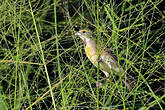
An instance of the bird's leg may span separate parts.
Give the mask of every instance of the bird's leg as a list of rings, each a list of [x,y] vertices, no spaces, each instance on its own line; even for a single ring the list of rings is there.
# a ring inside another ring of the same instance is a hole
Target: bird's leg
[[[106,78],[102,78],[102,79],[96,82],[96,87],[103,87],[103,84],[100,82]],[[102,59],[101,58],[97,60],[98,63],[102,62]]]
[[[102,81],[107,81],[108,79],[107,78],[109,77],[104,77],[106,78],[103,78],[100,80],[96,82],[96,87],[101,87],[105,86],[105,82]]]
[[[108,78],[107,75],[109,73],[105,73],[105,71],[102,72],[107,76],[101,79],[97,82],[96,83],[96,87],[103,87],[104,85],[103,81],[104,81]]]
[[[105,71],[101,70],[106,76],[106,78],[103,78],[97,82],[96,83],[96,87],[103,87],[104,86],[102,82],[102,81],[106,80],[109,76],[109,73]],[[103,63],[103,59],[101,57],[96,61],[99,63]]]
[[[102,79],[96,82],[96,87],[103,87],[105,85],[101,82],[107,78],[102,78]]]

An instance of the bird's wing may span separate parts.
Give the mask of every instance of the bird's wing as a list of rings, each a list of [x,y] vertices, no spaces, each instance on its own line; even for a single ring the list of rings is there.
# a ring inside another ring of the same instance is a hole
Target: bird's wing
[[[119,69],[122,73],[123,70],[122,67],[120,67],[121,69],[120,70],[118,64],[117,59],[110,51],[105,50],[101,53],[100,57],[102,61],[108,65],[110,69],[115,71],[118,72],[119,72]]]
[[[99,65],[103,65],[103,69],[101,70],[105,70],[108,72],[112,72],[111,71],[112,70],[116,72],[120,72],[119,71],[123,72],[123,69],[120,65],[120,70],[119,68],[117,60],[117,57],[114,55],[113,54],[110,50],[111,49],[105,48],[105,47],[102,43],[99,47],[100,53],[100,59],[99,60],[101,64]],[[108,70],[107,68],[109,68],[110,71],[109,71]]]

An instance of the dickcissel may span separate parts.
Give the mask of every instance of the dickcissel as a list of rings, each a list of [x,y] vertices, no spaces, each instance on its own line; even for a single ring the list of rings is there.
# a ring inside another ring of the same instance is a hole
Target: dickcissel
[[[75,33],[75,35],[80,37],[82,39],[84,46],[84,48],[86,55],[91,62],[97,67],[98,65],[98,61],[99,63],[99,69],[104,73],[106,77],[109,77],[109,75],[111,72],[114,73],[119,76],[121,71],[122,75],[122,82],[124,82],[129,89],[132,89],[134,86],[134,82],[135,82],[133,77],[129,75],[128,74],[125,81],[124,73],[125,73],[123,68],[120,65],[120,69],[118,63],[114,56],[108,51],[108,49],[101,48],[104,46],[99,46],[100,50],[100,57],[99,55],[97,45],[97,41],[93,39],[93,35],[91,31],[87,29],[82,29],[84,30],[79,30],[79,31]]]

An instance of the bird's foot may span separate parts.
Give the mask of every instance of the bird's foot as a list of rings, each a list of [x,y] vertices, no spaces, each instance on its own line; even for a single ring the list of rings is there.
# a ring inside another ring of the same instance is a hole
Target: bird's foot
[[[105,85],[101,82],[107,78],[104,78],[102,79],[97,82],[96,83],[96,87],[103,87]]]

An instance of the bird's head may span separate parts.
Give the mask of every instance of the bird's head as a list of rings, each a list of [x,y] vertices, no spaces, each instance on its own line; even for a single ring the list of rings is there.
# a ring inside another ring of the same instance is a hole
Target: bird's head
[[[82,29],[84,30],[79,30],[79,31],[75,33],[75,35],[80,37],[83,41],[87,41],[91,40],[92,36],[92,32],[90,30]]]

